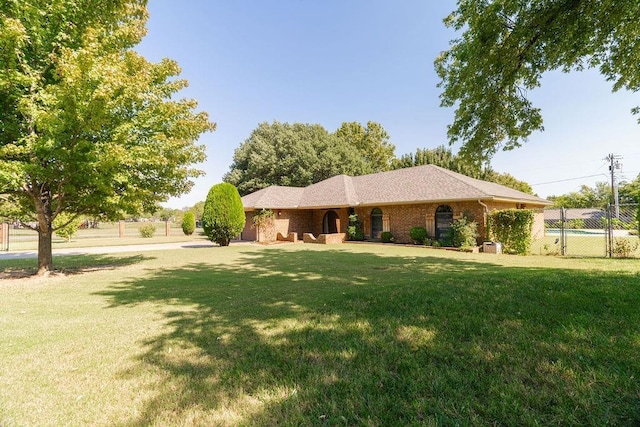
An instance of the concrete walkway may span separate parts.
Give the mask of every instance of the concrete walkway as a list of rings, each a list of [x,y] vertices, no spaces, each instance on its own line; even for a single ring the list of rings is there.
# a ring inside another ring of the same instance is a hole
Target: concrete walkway
[[[201,248],[218,246],[213,243],[204,241],[195,241],[191,242],[183,242],[134,245],[110,246],[97,247],[53,249],[53,256],[77,255],[94,254],[104,254],[130,252],[140,252],[158,250],[189,248]],[[4,252],[0,252],[0,259],[20,259],[37,258],[37,250],[30,250],[28,251]],[[232,245],[250,243],[248,242],[233,242]]]

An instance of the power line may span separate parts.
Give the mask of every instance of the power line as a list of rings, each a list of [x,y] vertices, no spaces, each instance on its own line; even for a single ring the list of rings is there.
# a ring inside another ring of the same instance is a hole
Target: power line
[[[607,176],[606,174],[602,173],[598,174],[592,175],[578,177],[553,181],[546,182],[534,184],[530,184],[533,186],[551,184],[576,180],[600,176]]]

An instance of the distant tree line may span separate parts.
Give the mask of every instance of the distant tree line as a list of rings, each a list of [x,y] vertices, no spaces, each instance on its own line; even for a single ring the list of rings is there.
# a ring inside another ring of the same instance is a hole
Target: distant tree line
[[[555,195],[547,197],[547,199],[554,202],[554,207],[577,208],[603,208],[612,202],[612,193],[610,183],[604,182],[597,182],[594,188],[586,185],[582,185],[579,191],[567,193],[562,195]],[[640,203],[640,173],[634,180],[621,182],[618,186],[618,204],[631,204]]]

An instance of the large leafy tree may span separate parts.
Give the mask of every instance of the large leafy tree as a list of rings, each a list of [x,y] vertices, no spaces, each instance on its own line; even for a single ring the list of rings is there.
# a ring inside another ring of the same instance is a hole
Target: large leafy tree
[[[224,181],[233,184],[242,195],[273,185],[294,186],[306,186],[338,174],[360,175],[368,171],[364,162],[355,149],[344,144],[320,125],[295,123],[291,124],[274,121],[273,123],[262,122],[235,151],[230,171],[225,175]]]
[[[625,204],[640,204],[640,174],[638,174],[634,180],[630,181],[624,181],[620,183],[619,188],[619,202]]]
[[[390,137],[381,124],[372,121],[368,121],[366,127],[357,122],[344,122],[339,129],[336,130],[335,135],[342,143],[350,147],[353,147],[362,158],[366,165],[367,173],[373,173],[383,171],[392,170],[395,157],[395,146],[389,142]]]
[[[456,106],[455,117],[448,129],[450,143],[462,142],[461,156],[485,160],[489,158],[501,147],[508,150],[519,146],[534,131],[543,129],[542,113],[527,97],[528,91],[538,87],[544,72],[559,69],[566,72],[586,68],[597,68],[613,85],[614,91],[624,88],[634,91],[640,90],[640,8],[637,0],[540,0],[459,0],[457,9],[445,19],[445,25],[463,33],[460,38],[452,41],[449,50],[441,54],[435,61],[436,70],[441,80],[441,105],[449,107]]]
[[[0,192],[19,218],[34,222],[39,238],[38,261],[39,273],[52,269],[51,238],[56,217],[66,212],[70,221],[82,215],[114,219],[150,208],[169,197],[188,191],[192,185],[191,178],[201,174],[192,164],[204,160],[204,149],[194,143],[201,133],[215,129],[206,113],[195,113],[196,101],[171,98],[187,84],[177,77],[180,71],[175,61],[165,59],[158,63],[150,63],[132,49],[144,37],[147,13],[145,0],[115,0],[100,2],[85,0],[0,0]]]

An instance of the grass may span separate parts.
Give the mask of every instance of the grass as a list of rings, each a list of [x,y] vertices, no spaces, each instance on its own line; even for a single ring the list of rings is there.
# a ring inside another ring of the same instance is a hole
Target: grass
[[[48,279],[9,279],[31,264],[29,260],[0,261],[5,277],[0,283],[0,426],[25,425],[605,425],[637,425],[640,421],[640,329],[640,266],[636,260],[580,259],[474,254],[389,245],[362,245],[320,246],[299,244],[269,246],[245,245],[103,256],[59,257],[55,264],[64,271]]]

